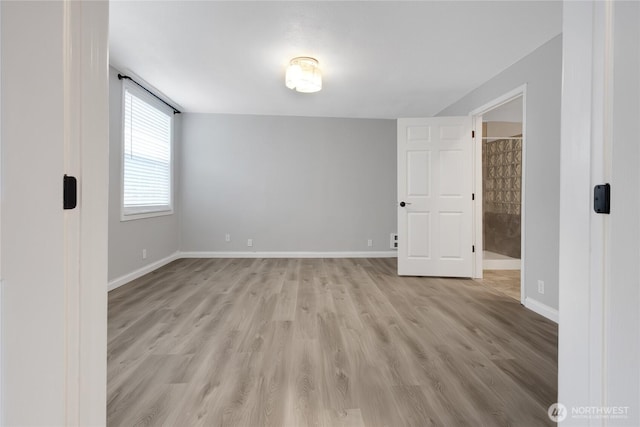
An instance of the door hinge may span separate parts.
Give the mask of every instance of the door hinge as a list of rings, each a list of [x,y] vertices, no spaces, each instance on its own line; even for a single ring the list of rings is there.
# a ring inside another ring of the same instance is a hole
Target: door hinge
[[[610,214],[610,184],[607,183],[602,185],[596,185],[594,189],[594,212],[601,214]]]
[[[475,245],[472,245],[472,253],[475,253]]]
[[[472,138],[475,138],[475,132],[476,131],[472,130]]]
[[[77,205],[77,180],[74,176],[69,176],[65,174],[63,178],[63,209],[67,210],[70,209],[74,209]]]
[[[472,201],[475,200],[475,193],[472,193]]]

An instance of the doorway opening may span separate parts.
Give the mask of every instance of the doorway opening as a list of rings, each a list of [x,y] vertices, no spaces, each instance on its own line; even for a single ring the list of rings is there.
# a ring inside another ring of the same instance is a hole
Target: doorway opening
[[[476,171],[475,175],[478,200],[476,207],[476,241],[479,247],[476,258],[476,277],[481,278],[483,283],[508,296],[521,302],[525,299],[523,282],[524,258],[524,174],[525,122],[524,118],[525,96],[523,87],[487,105],[478,113],[474,115],[475,129],[482,137],[476,139]]]

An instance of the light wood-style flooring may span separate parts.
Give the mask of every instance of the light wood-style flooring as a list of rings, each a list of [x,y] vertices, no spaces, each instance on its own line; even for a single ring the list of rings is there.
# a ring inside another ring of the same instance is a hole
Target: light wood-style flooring
[[[502,293],[518,301],[521,301],[521,270],[483,270],[483,279],[477,279],[477,281]]]
[[[166,425],[175,426],[521,426],[552,425],[546,410],[557,396],[557,325],[522,307],[518,302],[472,280],[405,277],[396,276],[396,259],[181,259],[109,293],[108,396],[108,426]]]

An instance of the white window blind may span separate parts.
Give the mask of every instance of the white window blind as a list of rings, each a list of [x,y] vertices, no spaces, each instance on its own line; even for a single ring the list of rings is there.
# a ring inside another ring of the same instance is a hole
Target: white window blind
[[[124,97],[123,140],[123,216],[130,215],[171,211],[172,207],[171,198],[171,155],[172,131],[172,115],[158,108],[145,100],[145,95],[126,85],[123,93]]]

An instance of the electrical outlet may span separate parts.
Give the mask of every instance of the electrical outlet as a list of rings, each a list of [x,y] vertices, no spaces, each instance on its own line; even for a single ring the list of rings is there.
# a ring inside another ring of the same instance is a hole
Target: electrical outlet
[[[225,240],[226,242],[230,242],[231,240],[230,234],[226,233],[228,234],[225,234]]]
[[[248,239],[247,244],[248,247],[253,247],[253,239]]]
[[[142,249],[142,259],[146,259],[147,257],[147,251],[146,249]]]
[[[543,294],[544,294],[544,281],[540,280],[538,280],[538,293]]]
[[[373,242],[372,239],[368,239],[367,243],[368,247],[372,247],[373,246]]]
[[[393,249],[397,249],[398,247],[398,235],[395,233],[391,233],[390,236],[390,248]]]

